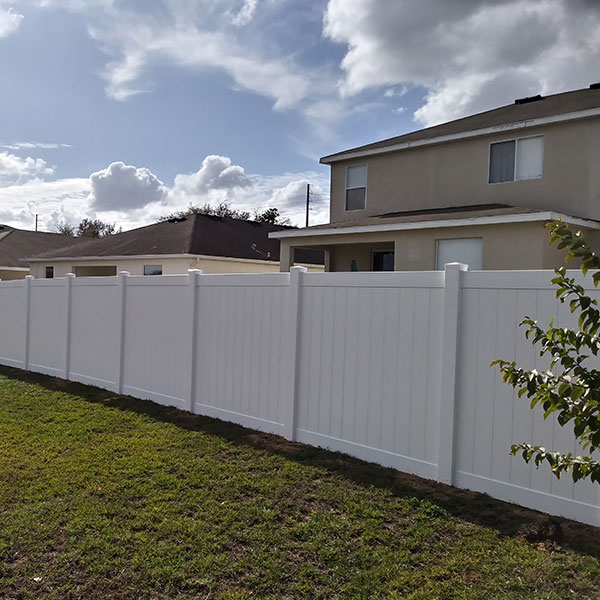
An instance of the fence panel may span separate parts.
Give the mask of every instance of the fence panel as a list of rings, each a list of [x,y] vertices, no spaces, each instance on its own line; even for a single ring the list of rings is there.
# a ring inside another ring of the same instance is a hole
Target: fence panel
[[[516,273],[473,273],[465,274],[460,322],[459,363],[455,481],[458,486],[485,492],[499,498],[551,512],[590,522],[598,522],[600,499],[597,486],[585,481],[574,484],[568,475],[557,481],[546,465],[538,469],[509,454],[511,444],[524,441],[559,450],[582,453],[576,446],[571,427],[559,427],[554,417],[544,420],[541,406],[531,411],[527,397],[520,398],[512,388],[502,382],[497,368],[489,369],[490,362],[497,358],[516,361],[522,368],[544,370],[550,365],[547,357],[541,358],[524,335],[524,330],[517,325],[526,315],[536,319],[545,328],[553,317],[557,326],[571,326],[575,324],[568,308],[560,306],[549,284],[550,273],[529,273],[527,279]],[[595,289],[591,294],[600,297]]]
[[[25,368],[25,343],[27,323],[26,281],[7,281],[0,284],[0,363],[19,368]]]
[[[197,300],[198,323],[194,404],[194,412],[221,418],[265,431],[282,434],[284,417],[281,400],[285,394],[285,371],[289,368],[287,362],[287,311],[289,274],[271,274],[267,275],[204,275],[200,278]]]
[[[190,326],[190,314],[186,310],[187,276],[166,276],[162,277],[126,277],[123,358],[123,392],[141,398],[151,399],[160,404],[172,405],[184,409],[188,408],[187,394],[189,373],[189,349],[185,344]]]
[[[29,333],[29,369],[54,376],[64,376],[66,351],[67,315],[66,284],[64,279],[31,280],[30,320]]]
[[[435,477],[437,468],[441,347],[440,343],[443,294],[441,273],[416,273],[336,274],[307,273],[302,277],[297,402],[298,440],[343,451],[428,477]]]
[[[120,299],[117,278],[74,278],[72,286],[70,346],[70,369],[69,378],[84,383],[98,386],[117,391],[119,363],[120,323]]]

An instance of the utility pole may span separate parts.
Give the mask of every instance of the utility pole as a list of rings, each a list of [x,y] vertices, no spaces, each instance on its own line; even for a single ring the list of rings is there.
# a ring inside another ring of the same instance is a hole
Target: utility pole
[[[36,212],[35,217],[35,230],[37,233],[38,229],[38,218],[39,216]]]
[[[307,183],[306,200],[306,227],[310,226],[309,225],[309,213],[310,193],[310,185],[311,184]]]

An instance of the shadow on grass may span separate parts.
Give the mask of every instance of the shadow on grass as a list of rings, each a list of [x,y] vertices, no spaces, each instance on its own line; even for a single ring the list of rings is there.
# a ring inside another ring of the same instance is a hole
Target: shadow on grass
[[[31,372],[0,366],[0,375],[13,379],[35,384],[54,392],[64,392],[95,403],[146,416],[158,421],[175,425],[184,429],[219,437],[232,444],[277,454],[299,463],[323,469],[363,486],[382,488],[401,498],[413,498],[434,503],[458,519],[495,530],[501,535],[508,537],[520,537],[532,542],[554,545],[600,559],[600,529],[497,500],[486,495],[445,485],[357,459],[343,454],[288,441],[280,436],[258,432],[234,424],[141,400],[126,396],[119,396],[105,390]]]

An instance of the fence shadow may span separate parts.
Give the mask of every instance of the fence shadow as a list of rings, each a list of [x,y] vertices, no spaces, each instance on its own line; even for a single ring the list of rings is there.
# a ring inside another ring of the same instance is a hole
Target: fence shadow
[[[354,458],[340,453],[288,441],[279,436],[259,432],[230,423],[127,396],[119,396],[105,390],[39,374],[0,366],[0,374],[10,378],[36,384],[50,391],[67,392],[87,401],[138,414],[191,431],[196,431],[220,438],[233,445],[242,446],[280,455],[289,460],[326,470],[360,485],[385,489],[397,497],[428,501],[435,504],[455,517],[494,530],[503,536],[524,538],[530,542],[557,546],[600,559],[600,528],[594,527],[497,500],[485,494],[459,489]]]

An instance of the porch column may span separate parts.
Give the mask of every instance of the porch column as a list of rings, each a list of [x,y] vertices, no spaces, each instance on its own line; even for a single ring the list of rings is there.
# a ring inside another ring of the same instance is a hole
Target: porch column
[[[295,249],[287,240],[281,239],[280,242],[280,272],[289,272],[291,267],[294,265],[294,253]]]

